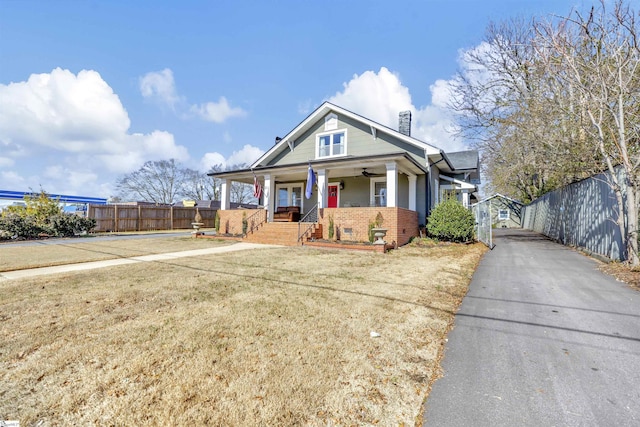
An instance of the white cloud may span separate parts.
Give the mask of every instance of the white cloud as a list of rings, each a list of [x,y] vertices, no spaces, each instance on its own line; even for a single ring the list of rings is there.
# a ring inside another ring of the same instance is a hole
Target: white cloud
[[[186,104],[186,99],[178,94],[176,88],[173,73],[171,69],[166,68],[161,71],[149,72],[140,78],[140,90],[143,97],[155,100],[160,103],[168,106],[183,118],[194,117],[198,117],[206,121],[217,123],[222,123],[231,118],[238,117],[244,117],[247,115],[246,111],[239,107],[232,107],[226,97],[221,96],[217,102],[207,102],[200,104],[193,104],[179,112],[175,110],[182,104],[183,109]]]
[[[3,185],[3,189],[23,189],[28,190],[25,187],[26,180],[20,175],[14,171],[0,171],[1,181]]]
[[[129,134],[130,119],[119,98],[97,72],[92,70],[83,70],[77,74],[58,68],[49,73],[33,74],[25,81],[0,86],[0,149],[2,153],[0,165],[3,169],[3,184],[17,190],[42,187],[47,191],[61,193],[61,187],[82,195],[109,196],[103,193],[115,179],[115,175],[135,170],[148,160],[175,158],[183,162],[189,158],[186,148],[176,144],[173,135],[167,132],[155,131],[149,134]]]
[[[140,78],[140,90],[144,98],[154,99],[174,109],[176,104],[180,101],[180,97],[177,94],[172,70],[167,68],[157,72],[149,72]]]
[[[227,162],[226,158],[221,154],[217,152],[211,153],[206,153],[202,158],[200,162],[201,170],[204,171],[209,171],[212,167],[220,165],[226,166]]]
[[[257,147],[246,144],[239,150],[234,152],[227,158],[218,152],[206,153],[200,161],[202,170],[207,171],[212,167],[218,165],[222,165],[223,168],[244,164],[248,167],[264,154],[263,150]]]
[[[328,101],[394,129],[398,129],[398,116],[399,112],[408,110],[412,111],[412,136],[447,151],[465,150],[465,145],[460,141],[456,140],[452,132],[455,127],[451,111],[446,110],[448,91],[447,81],[439,80],[430,87],[432,98],[431,105],[423,107],[418,107],[413,104],[409,88],[403,85],[398,75],[383,67],[378,72],[372,71],[366,71],[359,75],[355,74],[350,81],[343,84],[343,90],[330,97]]]
[[[246,116],[246,112],[242,108],[230,106],[226,98],[223,95],[216,104],[216,102],[208,102],[203,104],[191,106],[190,111],[205,120],[217,123],[224,123],[227,119],[235,117],[242,117]]]
[[[68,70],[57,68],[49,74],[32,74],[27,81],[0,86],[0,141],[5,145],[21,148],[22,153],[32,155],[34,147],[43,147],[72,152],[100,151],[110,148],[113,139],[124,134],[130,125],[129,118],[118,97],[97,72],[84,70],[75,75]]]

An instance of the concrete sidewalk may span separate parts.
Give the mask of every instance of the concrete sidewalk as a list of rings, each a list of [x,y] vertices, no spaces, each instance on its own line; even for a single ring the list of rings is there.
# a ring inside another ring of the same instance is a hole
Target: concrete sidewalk
[[[280,247],[277,245],[270,245],[241,242],[239,243],[212,248],[157,254],[125,258],[64,265],[20,270],[6,272],[0,273],[0,279],[17,279],[42,275],[78,271],[144,262],[163,261],[180,258],[191,257],[220,253],[254,249]]]
[[[485,255],[473,277],[469,291],[462,304],[446,347],[443,362],[444,377],[436,381],[425,407],[424,426],[640,426],[640,293],[598,271],[596,261],[535,233],[521,230],[496,230],[495,249]]]

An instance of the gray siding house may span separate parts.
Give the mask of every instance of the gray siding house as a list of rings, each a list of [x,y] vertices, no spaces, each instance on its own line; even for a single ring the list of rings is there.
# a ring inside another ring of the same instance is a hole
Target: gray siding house
[[[384,216],[397,218],[398,228],[408,217],[406,211],[415,217],[415,225],[407,234],[418,233],[417,224],[425,224],[427,215],[442,197],[445,191],[453,191],[464,205],[468,206],[476,200],[477,186],[480,182],[478,153],[474,151],[447,153],[435,146],[411,137],[411,111],[399,113],[399,130],[394,130],[329,102],[325,102],[282,138],[277,139],[275,144],[247,169],[209,174],[222,180],[221,207],[222,211],[230,209],[230,182],[237,181],[262,186],[259,203],[260,208],[266,210],[266,221],[273,221],[275,212],[284,207],[298,206],[302,218],[309,212],[317,210],[338,209],[342,212],[332,212],[340,218],[356,217],[361,208],[390,208],[403,210],[400,214],[387,211]],[[305,195],[310,179],[309,194]]]

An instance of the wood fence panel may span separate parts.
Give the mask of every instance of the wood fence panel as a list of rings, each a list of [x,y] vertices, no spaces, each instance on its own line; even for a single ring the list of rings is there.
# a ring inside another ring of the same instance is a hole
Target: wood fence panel
[[[152,205],[148,206],[142,205],[137,206],[121,205],[89,205],[88,212],[88,217],[96,220],[95,232],[153,231],[179,229],[191,229],[196,213],[196,207],[156,206]],[[217,208],[198,208],[204,223],[203,228],[214,228]]]

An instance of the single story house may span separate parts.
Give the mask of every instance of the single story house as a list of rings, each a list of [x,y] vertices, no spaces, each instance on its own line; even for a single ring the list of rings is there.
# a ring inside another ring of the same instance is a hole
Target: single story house
[[[270,223],[278,221],[296,221],[319,224],[323,236],[353,241],[368,241],[371,227],[386,228],[386,240],[402,246],[419,233],[419,227],[425,225],[429,212],[447,192],[454,192],[462,204],[468,206],[477,200],[477,187],[480,183],[478,151],[446,152],[431,144],[411,137],[411,111],[399,112],[399,129],[395,130],[329,102],[325,102],[282,138],[276,138],[276,143],[247,169],[212,173],[208,174],[221,180],[221,215],[228,231],[236,230],[239,217],[250,222],[249,230],[260,228],[255,223]],[[259,213],[246,211],[231,213],[230,188],[232,180],[254,185],[259,201]],[[300,212],[292,216],[291,211]]]

